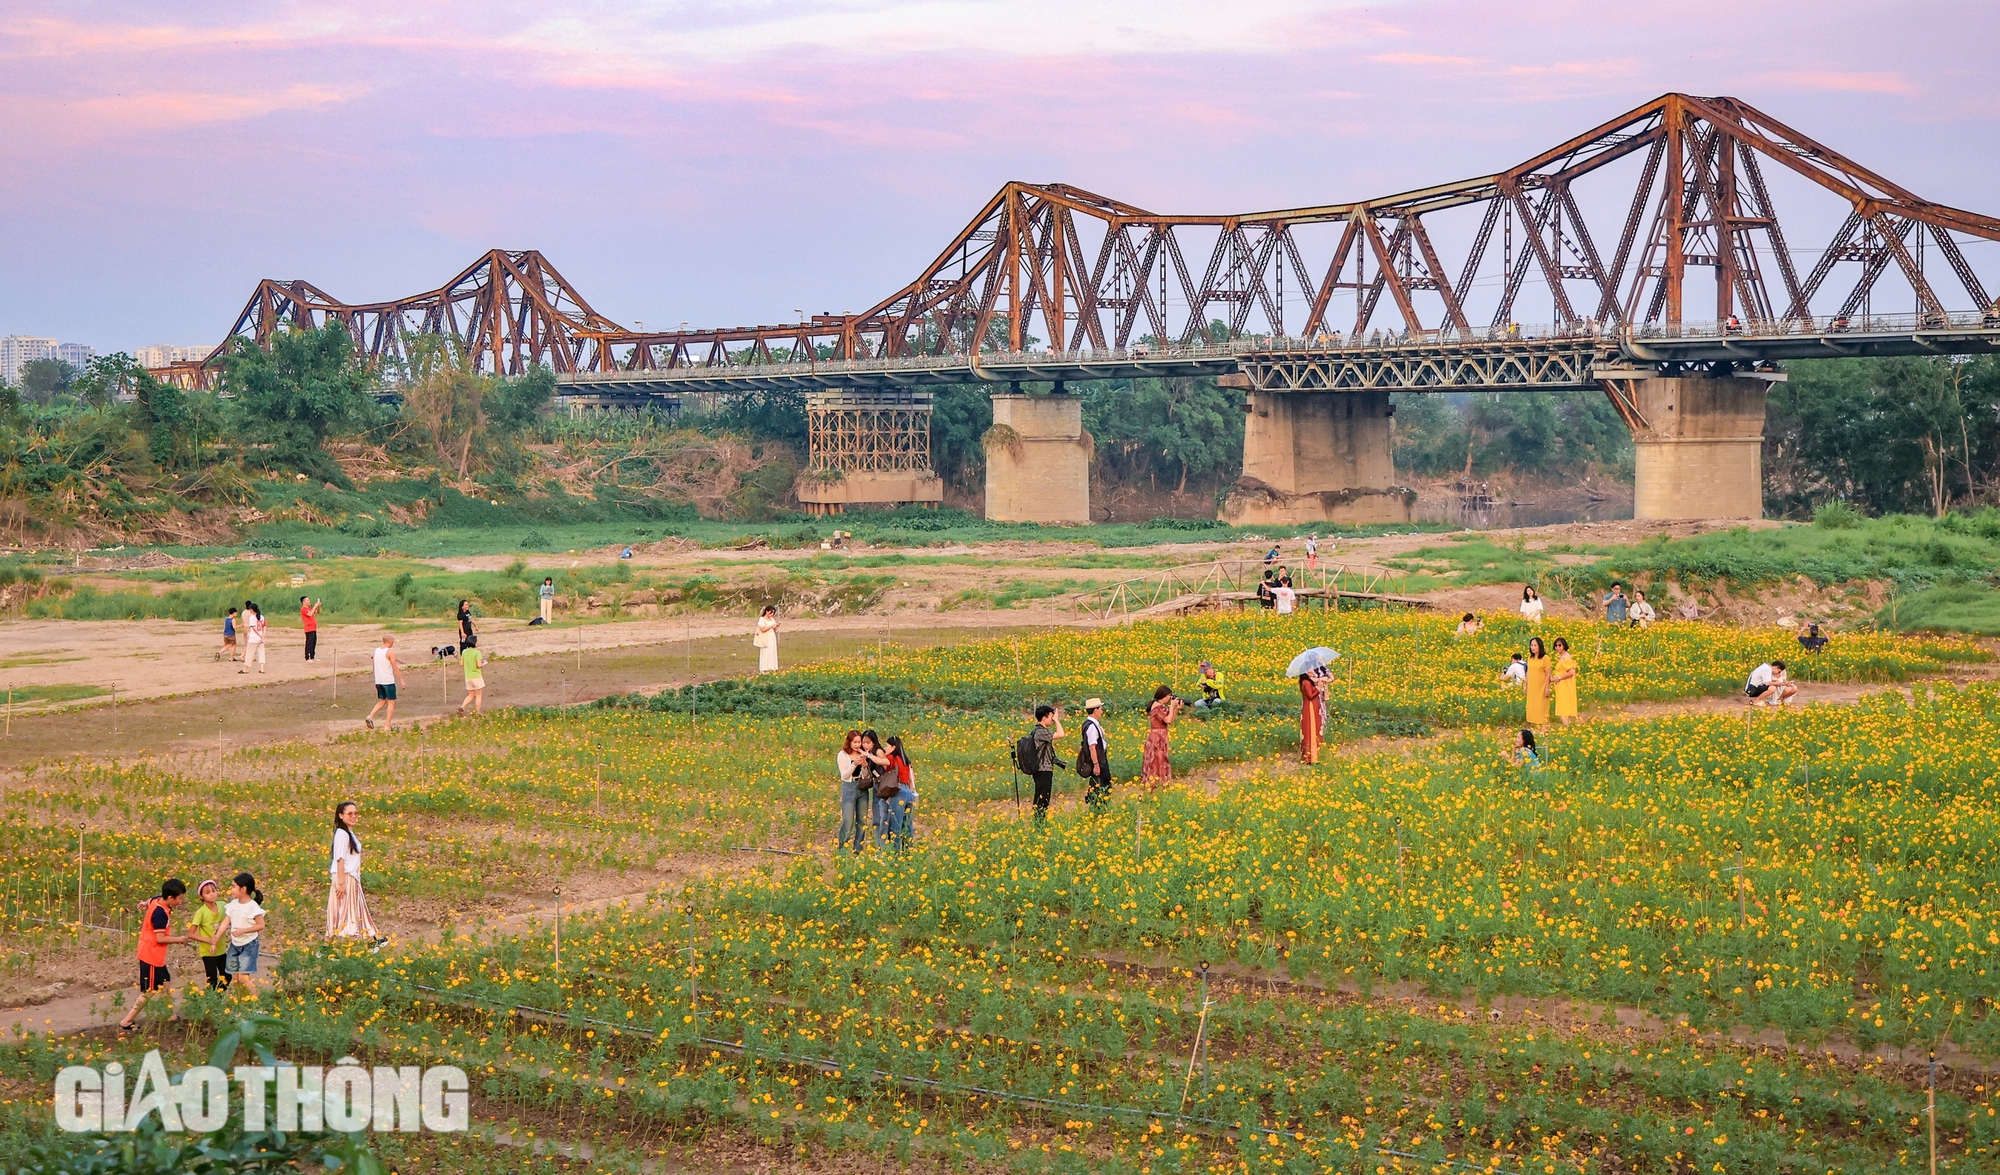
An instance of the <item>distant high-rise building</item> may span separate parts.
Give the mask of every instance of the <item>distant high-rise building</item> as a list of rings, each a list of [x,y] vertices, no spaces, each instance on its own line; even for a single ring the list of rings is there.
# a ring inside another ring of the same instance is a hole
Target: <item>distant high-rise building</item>
[[[80,373],[94,357],[94,349],[88,345],[73,343],[60,343],[57,348],[55,357]]]
[[[8,384],[19,384],[22,370],[30,363],[40,359],[57,358],[60,344],[57,339],[18,335],[0,338],[0,380]]]
[[[160,344],[136,349],[131,355],[143,368],[154,369],[165,368],[175,363],[198,361],[205,358],[213,350],[213,346],[181,346]]]

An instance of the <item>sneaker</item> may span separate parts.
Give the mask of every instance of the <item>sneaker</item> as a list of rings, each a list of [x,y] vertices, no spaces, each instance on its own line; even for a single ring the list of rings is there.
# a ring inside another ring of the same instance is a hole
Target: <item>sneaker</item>
[[[365,717],[364,721],[368,729],[373,730],[375,727],[372,717]]]

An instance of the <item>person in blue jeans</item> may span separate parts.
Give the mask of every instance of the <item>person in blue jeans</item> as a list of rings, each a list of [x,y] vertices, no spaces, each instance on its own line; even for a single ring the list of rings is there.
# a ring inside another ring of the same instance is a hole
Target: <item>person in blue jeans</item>
[[[856,854],[862,849],[864,814],[867,810],[867,800],[861,779],[864,763],[860,745],[861,731],[851,729],[845,735],[841,749],[835,757],[840,783],[841,814],[836,849],[845,849],[851,836]]]
[[[893,796],[876,799],[876,814],[878,825],[877,841],[882,844],[888,836],[887,847],[904,848],[909,844],[914,832],[914,809],[917,799],[912,768],[900,736],[890,736],[884,741],[888,751],[888,771],[893,772],[899,788]]]

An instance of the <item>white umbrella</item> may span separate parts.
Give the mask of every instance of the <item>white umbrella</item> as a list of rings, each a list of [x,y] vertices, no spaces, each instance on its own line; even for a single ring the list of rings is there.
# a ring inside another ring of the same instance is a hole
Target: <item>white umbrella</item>
[[[1286,676],[1295,678],[1327,665],[1339,658],[1340,654],[1331,648],[1323,647],[1314,647],[1303,652],[1292,660],[1286,671]]]

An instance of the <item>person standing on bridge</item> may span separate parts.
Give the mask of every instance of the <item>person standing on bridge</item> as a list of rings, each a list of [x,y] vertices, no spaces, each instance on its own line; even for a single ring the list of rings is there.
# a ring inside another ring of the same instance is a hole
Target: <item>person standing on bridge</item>
[[[1304,547],[1306,558],[1306,565],[1309,574],[1316,570],[1318,551],[1318,542],[1316,532],[1309,535],[1305,542]]]

